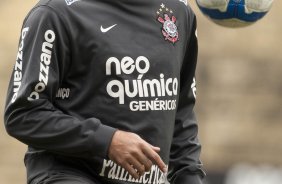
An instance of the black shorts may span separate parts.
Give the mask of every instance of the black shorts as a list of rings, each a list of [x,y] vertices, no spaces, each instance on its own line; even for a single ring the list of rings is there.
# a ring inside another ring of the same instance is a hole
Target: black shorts
[[[46,152],[39,152],[37,153],[30,153],[26,154],[25,159],[25,163],[27,171],[27,183],[30,184],[103,184],[98,181],[97,177],[84,171],[80,168],[79,164],[74,157],[73,162],[64,162],[64,157]]]

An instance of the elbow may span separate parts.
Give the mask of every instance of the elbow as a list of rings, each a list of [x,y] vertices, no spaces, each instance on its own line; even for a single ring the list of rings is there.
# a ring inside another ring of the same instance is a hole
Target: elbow
[[[14,124],[10,117],[6,114],[4,116],[4,123],[6,131],[8,134],[9,135],[13,137],[17,136],[15,135]]]
[[[16,114],[8,111],[5,111],[4,114],[4,123],[6,131],[8,134],[9,135],[15,138],[17,138],[17,134],[20,120],[19,120],[18,116],[14,115]]]
[[[8,134],[9,135],[19,140],[20,140],[25,137],[25,135],[29,130],[30,132],[30,127],[26,127],[24,122],[28,121],[27,120],[27,113],[30,108],[29,107],[29,103],[25,100],[22,98],[18,98],[17,100],[13,102],[7,103],[4,112],[4,123],[5,129]]]

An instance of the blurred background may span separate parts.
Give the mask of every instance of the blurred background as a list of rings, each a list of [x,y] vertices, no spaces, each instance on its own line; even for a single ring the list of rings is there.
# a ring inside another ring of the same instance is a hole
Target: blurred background
[[[246,28],[233,29],[217,26],[201,14],[193,1],[191,0],[191,4],[198,18],[199,56],[197,72],[197,104],[196,108],[200,127],[199,136],[203,146],[201,158],[204,164],[207,173],[206,184],[282,184],[282,100],[281,96],[282,88],[282,4],[280,0],[275,1],[271,10],[262,20]],[[3,122],[3,110],[8,83],[15,60],[22,21],[27,13],[38,0],[0,0],[0,109],[1,122],[0,129],[0,183],[7,184],[19,184],[26,183],[26,179],[23,156],[27,147],[6,134]]]

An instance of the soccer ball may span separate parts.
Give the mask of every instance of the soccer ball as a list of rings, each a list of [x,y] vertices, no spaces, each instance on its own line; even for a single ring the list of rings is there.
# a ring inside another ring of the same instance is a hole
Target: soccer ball
[[[242,27],[247,26],[257,21],[263,17],[270,9],[274,0],[196,0],[198,6],[204,15],[208,17],[217,24],[228,27]]]

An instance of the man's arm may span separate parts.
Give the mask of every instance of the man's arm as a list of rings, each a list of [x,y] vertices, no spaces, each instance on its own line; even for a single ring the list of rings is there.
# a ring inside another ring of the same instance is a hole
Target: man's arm
[[[195,100],[196,96],[195,92],[195,72],[197,60],[198,48],[196,32],[196,19],[194,15],[190,20],[193,24],[190,35],[189,40],[190,38],[189,44],[187,45],[185,58],[184,59],[181,72],[180,85],[180,93],[177,113],[176,114],[175,127],[173,140],[171,148],[168,179],[173,184],[201,184],[201,178],[205,175],[202,169],[201,170],[202,165],[199,159],[201,148],[200,144],[197,137],[198,132],[198,128],[197,123],[193,109],[195,104]]]
[[[120,131],[108,126],[103,125],[101,121],[95,117],[83,120],[74,117],[66,114],[54,106],[55,97],[70,60],[69,42],[67,29],[64,25],[64,19],[48,6],[43,7],[38,7],[31,11],[24,23],[20,39],[19,50],[17,55],[17,59],[9,86],[5,111],[5,125],[8,133],[20,141],[34,148],[45,150],[59,154],[76,157],[91,158],[97,156],[103,158],[108,157],[126,169],[134,178],[138,178],[151,168],[152,163],[156,163],[165,172],[165,165],[158,154],[159,148],[152,146],[137,135],[129,132]]]
[[[81,120],[64,113],[54,106],[55,97],[63,77],[64,70],[66,70],[70,57],[69,42],[67,29],[64,25],[63,17],[59,16],[57,12],[47,6],[41,6],[32,10],[24,22],[20,39],[19,48],[16,62],[8,90],[4,119],[7,132],[12,136],[24,143],[32,147],[70,156],[83,157],[91,158],[93,156],[106,157],[111,140],[114,133],[115,129],[102,124],[99,119],[92,118]]]

